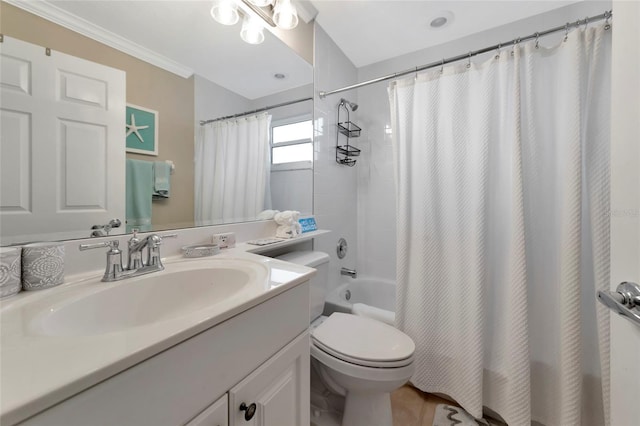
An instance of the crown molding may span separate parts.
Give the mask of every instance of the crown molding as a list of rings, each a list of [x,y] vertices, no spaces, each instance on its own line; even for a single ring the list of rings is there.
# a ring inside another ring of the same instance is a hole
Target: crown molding
[[[193,70],[154,51],[133,42],[121,36],[96,25],[82,18],[68,12],[48,2],[40,0],[1,0],[7,3],[43,18],[94,40],[127,54],[187,79],[193,75]]]

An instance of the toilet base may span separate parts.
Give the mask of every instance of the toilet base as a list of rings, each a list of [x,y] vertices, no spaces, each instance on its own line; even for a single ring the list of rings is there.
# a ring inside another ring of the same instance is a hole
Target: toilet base
[[[346,397],[344,413],[342,421],[342,426],[392,426],[392,414],[390,393],[349,392]]]

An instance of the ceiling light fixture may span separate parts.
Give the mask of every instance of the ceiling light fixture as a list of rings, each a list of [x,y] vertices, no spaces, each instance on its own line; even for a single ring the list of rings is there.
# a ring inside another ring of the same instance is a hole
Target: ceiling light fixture
[[[273,4],[273,0],[248,0],[249,2],[258,7],[265,7],[269,6]]]
[[[242,39],[246,42],[250,44],[261,44],[265,38],[263,30],[263,26],[261,22],[257,17],[246,15],[244,18],[242,27],[240,35]]]
[[[239,18],[237,0],[214,0],[212,7],[210,12],[212,17],[218,22],[224,25],[233,25],[238,22]]]
[[[298,17],[297,12],[295,7],[290,0],[277,0],[274,8],[273,19],[277,26],[282,29],[292,29],[296,27],[298,23]]]
[[[270,26],[272,27],[276,27],[276,23],[273,21],[271,11],[272,8],[260,7],[256,6],[251,0],[241,0],[240,6],[243,13],[246,14],[251,14],[256,16],[260,18]]]
[[[261,20],[272,27],[277,27],[281,29],[287,30],[295,28],[298,24],[299,20],[296,8],[292,2],[292,0],[214,0],[211,10],[212,17],[218,22],[225,25],[234,25],[239,19],[239,12],[244,16],[241,32],[241,38],[246,42],[252,44],[261,44],[264,40],[264,26]],[[275,1],[275,6],[271,6]]]

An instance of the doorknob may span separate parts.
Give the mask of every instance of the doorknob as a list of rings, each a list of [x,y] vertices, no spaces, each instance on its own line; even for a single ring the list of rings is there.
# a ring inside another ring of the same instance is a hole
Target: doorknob
[[[598,291],[597,296],[601,303],[602,303],[620,315],[623,316],[637,325],[640,326],[640,285],[632,282],[623,282],[618,285],[615,292],[607,291]]]

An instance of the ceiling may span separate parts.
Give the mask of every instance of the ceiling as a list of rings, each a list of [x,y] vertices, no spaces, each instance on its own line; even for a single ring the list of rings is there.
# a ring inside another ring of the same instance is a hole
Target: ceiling
[[[118,1],[110,0],[70,1],[48,0],[55,6],[168,58],[191,69],[197,74],[251,100],[293,88],[312,83],[313,74],[311,65],[291,50],[268,31],[264,31],[266,40],[261,45],[249,45],[240,39],[241,20],[233,26],[224,26],[214,21],[210,15],[211,1]],[[285,79],[273,78],[276,73],[285,74]]]
[[[492,28],[511,23],[530,16],[542,13],[574,3],[579,1],[549,1],[545,0],[531,1],[439,1],[417,0],[412,1],[400,0],[310,0],[318,12],[316,20],[357,68],[401,55],[441,44]],[[451,11],[454,17],[446,26],[436,29],[429,26],[432,20],[441,15],[441,11]]]
[[[223,26],[214,21],[209,14],[212,0],[155,0],[141,1],[95,0],[88,1],[48,0],[49,4],[133,42],[182,65],[199,75],[249,99],[255,99],[311,83],[313,74],[311,66],[267,30],[264,43],[256,46],[244,43],[239,36],[241,22],[233,26]],[[363,66],[440,44],[570,4],[577,1],[507,1],[349,0],[310,0],[318,13],[315,19],[357,67]],[[451,12],[454,18],[444,27],[434,30],[429,23],[443,11]],[[273,78],[276,73],[285,73],[286,79]]]

